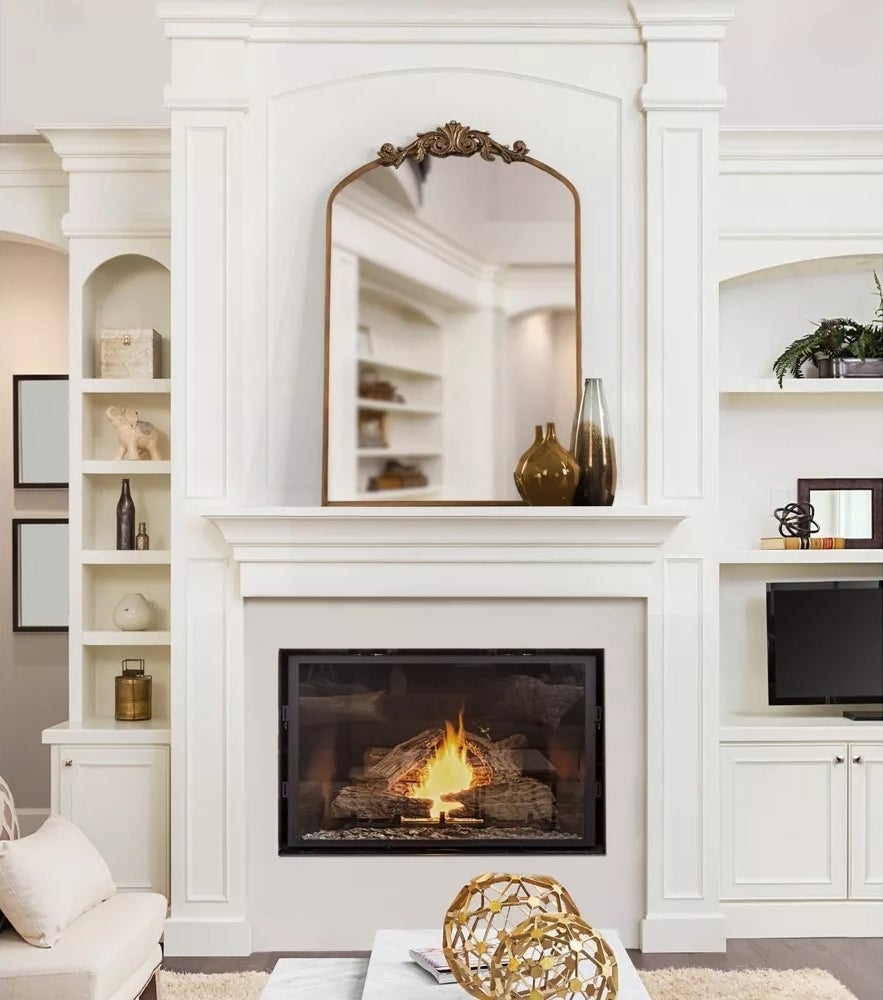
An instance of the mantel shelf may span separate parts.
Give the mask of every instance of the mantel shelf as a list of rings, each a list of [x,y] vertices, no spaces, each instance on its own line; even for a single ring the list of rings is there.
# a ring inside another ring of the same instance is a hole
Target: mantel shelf
[[[649,507],[533,507],[514,505],[510,506],[450,507],[430,506],[342,508],[338,507],[207,509],[202,513],[219,528],[238,561],[280,561],[291,549],[340,548],[370,550],[430,546],[437,549],[536,547],[574,550],[618,547],[643,549],[659,547],[689,512],[680,509]]]

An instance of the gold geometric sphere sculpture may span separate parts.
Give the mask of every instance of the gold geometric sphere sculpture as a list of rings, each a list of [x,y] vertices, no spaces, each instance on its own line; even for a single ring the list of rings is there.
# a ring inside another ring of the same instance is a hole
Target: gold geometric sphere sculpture
[[[531,916],[542,914],[569,914],[578,916],[579,912],[571,896],[557,880],[547,876],[486,873],[473,879],[458,892],[446,914],[443,930],[443,953],[458,983],[476,1000],[495,1000],[506,995],[493,992],[491,960],[498,948],[506,942],[511,932]]]
[[[509,1000],[615,1000],[618,990],[618,970],[616,960],[608,943],[577,914],[534,914],[517,926],[497,948],[491,962],[491,997]]]

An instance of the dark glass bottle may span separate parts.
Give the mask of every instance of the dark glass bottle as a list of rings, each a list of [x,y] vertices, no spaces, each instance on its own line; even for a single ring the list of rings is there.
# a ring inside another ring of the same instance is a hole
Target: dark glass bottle
[[[122,480],[121,494],[116,509],[116,550],[135,550],[135,506],[130,493],[130,480],[126,478]]]
[[[617,479],[615,448],[610,419],[601,378],[586,378],[584,384],[581,405],[576,415],[572,432],[571,451],[580,468],[580,477],[573,501],[575,506],[608,506],[614,503]]]

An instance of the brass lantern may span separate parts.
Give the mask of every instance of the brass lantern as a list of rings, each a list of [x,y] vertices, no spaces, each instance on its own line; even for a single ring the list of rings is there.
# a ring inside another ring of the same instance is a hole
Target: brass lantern
[[[152,677],[144,673],[145,665],[143,659],[123,659],[122,664],[122,673],[115,678],[115,719],[119,721],[146,721],[152,718]]]

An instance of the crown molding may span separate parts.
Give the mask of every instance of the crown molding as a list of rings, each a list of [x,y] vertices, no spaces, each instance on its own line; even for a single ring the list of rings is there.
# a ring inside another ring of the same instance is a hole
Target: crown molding
[[[107,171],[166,172],[170,171],[171,135],[169,126],[161,125],[127,126],[115,125],[47,125],[38,127],[38,131],[46,138],[61,161],[64,171],[103,172]]]
[[[62,166],[61,160],[46,140],[38,136],[0,136],[0,187],[51,187],[68,188],[68,178]]]

